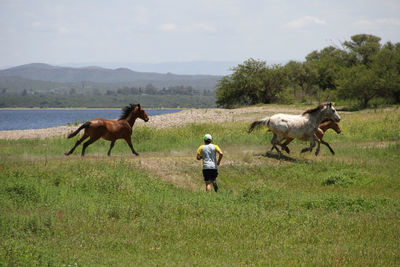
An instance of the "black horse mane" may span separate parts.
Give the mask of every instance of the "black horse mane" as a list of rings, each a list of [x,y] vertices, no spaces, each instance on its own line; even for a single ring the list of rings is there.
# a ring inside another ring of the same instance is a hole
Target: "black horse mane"
[[[324,104],[321,104],[315,108],[306,110],[302,115],[309,114],[307,113],[311,114],[320,110],[324,107]]]
[[[129,104],[129,105],[122,108],[122,113],[119,119],[120,120],[126,119],[134,109],[138,106],[140,106],[139,104],[135,105],[137,104]]]

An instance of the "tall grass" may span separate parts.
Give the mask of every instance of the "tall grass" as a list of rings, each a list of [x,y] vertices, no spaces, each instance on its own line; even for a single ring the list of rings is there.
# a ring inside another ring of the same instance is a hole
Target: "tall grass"
[[[344,133],[325,136],[337,153],[333,158],[327,150],[323,150],[318,158],[311,154],[300,156],[299,151],[306,144],[299,142],[291,143],[292,155],[279,159],[265,154],[271,137],[262,130],[247,135],[248,123],[196,124],[161,130],[139,127],[134,130],[134,147],[142,156],[131,156],[128,146],[121,141],[114,146],[113,157],[106,157],[108,142],[97,142],[87,148],[87,158],[62,156],[73,144],[74,140],[58,138],[39,140],[0,141],[0,265],[19,266],[82,266],[114,265],[119,266],[146,265],[244,265],[395,266],[400,264],[399,226],[400,212],[400,185],[399,181],[400,133],[398,129],[397,110],[345,113],[341,125]],[[195,150],[206,132],[210,133],[225,152],[219,178],[220,189],[218,193],[205,194],[201,180],[200,166],[194,158]],[[144,162],[155,159],[161,169],[163,165],[178,176],[186,175],[194,181],[200,181],[197,190],[184,189],[164,181],[165,177],[156,170],[145,168]]]

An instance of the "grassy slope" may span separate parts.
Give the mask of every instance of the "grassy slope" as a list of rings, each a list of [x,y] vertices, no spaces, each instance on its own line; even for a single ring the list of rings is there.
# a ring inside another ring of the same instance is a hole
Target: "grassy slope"
[[[270,135],[261,130],[249,135],[246,131],[248,123],[205,124],[158,130],[141,127],[135,129],[135,149],[141,153],[140,157],[131,156],[127,145],[120,141],[115,144],[112,157],[105,157],[109,143],[99,142],[88,147],[86,158],[79,158],[80,147],[71,158],[61,155],[72,146],[74,141],[58,138],[39,140],[0,141],[0,264],[11,265],[120,265],[236,265],[240,264],[309,265],[369,265],[394,266],[400,263],[399,225],[400,213],[400,112],[396,109],[374,111],[370,110],[342,115],[342,135],[328,132],[324,139],[330,143],[336,152],[334,158],[324,146],[318,158],[311,154],[300,156],[299,151],[305,144],[301,142],[291,143],[292,155],[280,159],[264,153],[269,147]],[[205,132],[210,132],[225,153],[219,176],[220,193],[204,194],[200,163],[195,160],[194,152]]]

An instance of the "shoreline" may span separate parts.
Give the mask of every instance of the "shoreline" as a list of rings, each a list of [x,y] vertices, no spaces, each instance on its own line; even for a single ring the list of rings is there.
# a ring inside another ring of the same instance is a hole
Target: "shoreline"
[[[178,112],[151,116],[149,122],[146,123],[140,119],[136,121],[135,126],[143,127],[144,126],[157,129],[161,129],[181,126],[192,123],[208,123],[231,122],[249,122],[269,116],[275,113],[283,112],[287,113],[296,114],[301,112],[304,110],[295,107],[283,106],[252,106],[254,107],[249,107],[234,109],[211,108],[203,109],[182,109]],[[0,131],[0,139],[10,140],[27,139],[42,139],[60,136],[66,136],[71,132],[77,129],[79,125],[65,125],[50,128],[23,130],[8,130]]]

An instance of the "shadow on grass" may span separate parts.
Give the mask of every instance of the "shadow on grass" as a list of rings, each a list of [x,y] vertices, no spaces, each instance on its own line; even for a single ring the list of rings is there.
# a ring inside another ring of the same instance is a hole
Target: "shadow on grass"
[[[305,163],[309,164],[310,162],[309,160],[305,159],[298,159],[287,156],[283,154],[273,153],[269,151],[265,152],[267,153],[255,154],[256,156],[260,156],[274,159],[281,160],[288,162],[297,163]]]

